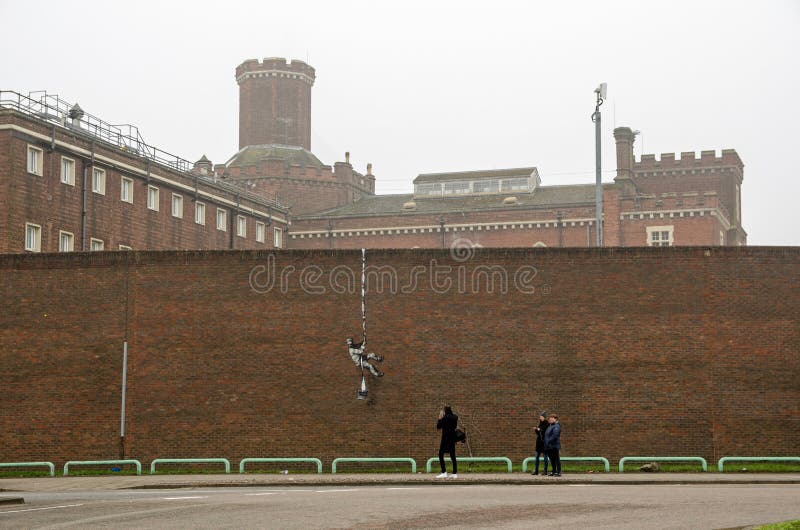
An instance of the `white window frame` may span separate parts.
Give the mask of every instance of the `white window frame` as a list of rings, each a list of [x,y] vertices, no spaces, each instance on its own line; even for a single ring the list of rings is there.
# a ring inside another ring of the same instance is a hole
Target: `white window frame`
[[[246,238],[247,232],[247,218],[241,215],[237,215],[236,233],[238,237]]]
[[[43,177],[43,149],[37,147],[32,145],[27,145],[27,169],[28,173]]]
[[[70,252],[74,251],[74,234],[70,232],[59,230],[59,252]],[[68,248],[64,248],[63,241],[64,236],[68,236],[69,243]]]
[[[127,245],[121,244],[118,245],[119,250],[124,251],[131,251],[132,249],[132,247]]]
[[[667,225],[665,226],[650,226],[646,227],[647,241],[647,246],[674,246],[674,225]],[[664,232],[668,232],[668,240],[666,240],[666,245],[662,237]],[[654,233],[658,233],[658,236],[654,238]]]
[[[197,201],[195,204],[195,223],[201,225],[205,226],[206,208],[205,203]]]
[[[33,223],[25,223],[25,250],[32,252],[41,252],[41,246],[42,230],[40,225]]]
[[[100,168],[92,167],[92,192],[101,195],[105,195],[106,185],[106,171]]]
[[[719,242],[720,246],[725,246],[725,237],[724,232],[720,230],[719,233]]]
[[[75,185],[75,169],[76,165],[75,160],[68,157],[63,156],[61,157],[60,172],[60,180],[62,184],[73,186]]]
[[[261,243],[265,243],[265,237],[266,227],[265,223],[260,221],[256,221],[256,227],[255,238],[256,242]]]
[[[120,182],[120,198],[122,202],[133,203],[133,191],[134,193],[133,179],[122,176]]]
[[[223,231],[227,231],[227,211],[221,208],[217,208],[216,213],[216,225],[218,230]]]
[[[90,251],[103,251],[104,249],[104,241],[100,239],[94,238],[90,238]],[[100,248],[95,248],[96,246]]]
[[[283,229],[275,227],[273,231],[273,244],[274,248],[283,248]]]
[[[147,204],[148,209],[154,211],[159,211],[159,203],[160,197],[159,188],[155,186],[148,185]]]
[[[171,212],[173,217],[178,218],[183,218],[183,196],[179,194],[172,193],[171,200]]]

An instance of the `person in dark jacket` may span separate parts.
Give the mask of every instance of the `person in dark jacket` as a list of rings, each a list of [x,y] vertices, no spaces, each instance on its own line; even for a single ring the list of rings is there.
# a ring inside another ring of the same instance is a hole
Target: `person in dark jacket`
[[[548,420],[550,425],[545,433],[544,440],[544,446],[551,463],[553,472],[549,476],[561,477],[561,467],[559,454],[560,448],[560,441],[561,427],[556,414],[550,413]]]
[[[543,474],[547,475],[548,466],[549,460],[544,448],[544,437],[546,432],[550,425],[547,419],[547,412],[543,410],[538,419],[539,419],[538,426],[534,429],[536,434],[535,451],[535,469],[532,475],[539,475],[539,467],[540,457],[543,456],[544,464]]]
[[[448,453],[452,462],[452,473],[449,478],[457,479],[457,462],[455,450],[456,439],[455,438],[455,432],[458,422],[458,416],[452,412],[452,409],[448,404],[440,411],[437,423],[437,429],[442,431],[439,451],[438,455],[441,469],[441,474],[436,478],[444,478],[448,477],[443,454]]]

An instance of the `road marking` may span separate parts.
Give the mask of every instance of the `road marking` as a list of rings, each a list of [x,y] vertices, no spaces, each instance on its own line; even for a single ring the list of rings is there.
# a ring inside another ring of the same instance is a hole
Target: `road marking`
[[[166,497],[162,499],[165,500],[175,500],[194,499],[202,499],[209,498],[206,496],[183,496],[181,497]]]
[[[259,493],[250,493],[244,495],[246,496],[257,496],[272,495],[276,493],[274,492],[263,492]]]
[[[429,489],[431,488],[417,487],[387,487],[386,490],[414,490]]]
[[[346,492],[359,491],[356,489],[333,489],[329,490],[314,490],[315,493],[320,493],[339,492]]]
[[[17,510],[0,511],[0,514],[11,513],[15,513],[35,511],[48,510],[63,508],[76,507],[83,506],[83,504],[73,504],[71,505],[64,505],[48,507],[23,509]]]

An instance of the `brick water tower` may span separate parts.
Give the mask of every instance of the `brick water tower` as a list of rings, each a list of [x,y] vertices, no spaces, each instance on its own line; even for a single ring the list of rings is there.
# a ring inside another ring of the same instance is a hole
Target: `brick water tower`
[[[282,58],[266,58],[261,61],[253,59],[244,62],[236,68],[236,78],[240,88],[240,104],[239,147],[270,144],[298,146],[310,151],[311,131],[311,88],[315,80],[315,69],[302,61],[294,60],[290,62]]]

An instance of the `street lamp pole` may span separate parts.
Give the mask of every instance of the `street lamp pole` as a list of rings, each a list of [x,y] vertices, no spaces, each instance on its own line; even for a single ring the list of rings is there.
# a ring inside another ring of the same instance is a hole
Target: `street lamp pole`
[[[601,83],[594,91],[596,95],[596,106],[595,111],[592,115],[592,120],[595,124],[596,156],[596,246],[603,247],[603,228],[602,224],[603,212],[603,200],[601,176],[601,116],[600,107],[603,103],[606,97],[607,83]]]

